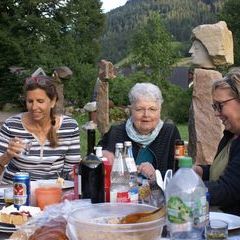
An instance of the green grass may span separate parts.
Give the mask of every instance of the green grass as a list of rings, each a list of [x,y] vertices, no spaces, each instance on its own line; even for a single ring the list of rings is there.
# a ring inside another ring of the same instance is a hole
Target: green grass
[[[86,155],[87,149],[87,133],[82,127],[88,120],[88,115],[86,114],[76,114],[78,115],[73,116],[77,121],[79,125],[80,131],[80,152],[82,157],[84,157]],[[188,127],[187,123],[185,124],[181,124],[177,125],[178,128],[182,139],[185,141],[188,141]],[[97,129],[96,134],[96,146],[100,139],[100,135]]]
[[[181,124],[177,125],[179,131],[182,139],[185,141],[189,141],[188,126],[187,122],[186,124]]]

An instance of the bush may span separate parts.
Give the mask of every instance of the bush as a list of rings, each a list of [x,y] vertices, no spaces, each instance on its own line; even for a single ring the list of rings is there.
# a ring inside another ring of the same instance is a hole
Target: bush
[[[151,82],[159,86],[162,92],[164,100],[161,113],[161,118],[165,120],[166,119],[170,119],[176,123],[186,123],[188,120],[188,113],[191,101],[191,97],[192,95],[191,90],[185,90],[162,79],[159,84],[153,81],[151,77],[140,71],[136,73],[132,74],[128,77],[119,77],[111,81],[109,87],[109,98],[113,101],[115,105],[120,106],[126,106],[129,104],[128,97],[128,93],[131,88],[135,83],[140,82]],[[112,113],[116,117],[112,117],[117,119],[119,114],[120,114],[118,110],[113,110]]]
[[[120,122],[126,120],[128,117],[128,115],[125,109],[126,108],[120,107],[113,107],[115,108],[111,108],[110,111],[110,122]]]
[[[167,90],[163,92],[164,98],[163,108],[162,111],[163,119],[169,119],[169,118],[175,122],[175,123],[179,124],[188,122],[189,111],[190,103],[191,105],[192,90],[188,89],[189,90],[184,90],[177,86],[170,84]]]
[[[125,77],[121,76],[116,78],[115,79],[110,81],[109,88],[109,98],[113,101],[115,105],[120,106],[125,106],[129,105],[128,97],[128,93],[131,88],[135,84],[139,82],[149,82],[149,81],[148,77],[142,72],[140,71]]]

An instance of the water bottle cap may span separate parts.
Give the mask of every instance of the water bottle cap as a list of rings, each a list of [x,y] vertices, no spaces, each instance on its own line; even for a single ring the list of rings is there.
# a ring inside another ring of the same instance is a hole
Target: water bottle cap
[[[130,141],[126,141],[124,142],[124,146],[128,147],[126,146],[132,146],[132,142]]]
[[[123,143],[116,143],[115,147],[118,148],[123,148]]]
[[[191,168],[192,166],[192,158],[190,157],[181,157],[179,161],[179,166],[185,168]]]

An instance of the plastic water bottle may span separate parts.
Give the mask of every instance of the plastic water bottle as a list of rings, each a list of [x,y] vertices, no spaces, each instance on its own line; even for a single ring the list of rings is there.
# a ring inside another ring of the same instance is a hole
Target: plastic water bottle
[[[129,191],[129,183],[130,175],[124,158],[123,157],[123,144],[121,143],[116,143],[115,154],[115,156],[112,168],[111,175],[110,199],[110,202],[130,202]]]
[[[192,168],[192,158],[188,157],[182,157],[179,161],[180,168],[175,174],[168,184],[165,193],[166,197],[167,213],[167,219],[168,229],[170,233],[170,237],[172,240],[185,239],[202,239],[204,232],[204,228],[206,224],[207,220],[208,211],[207,207],[206,194],[206,188],[201,178],[196,174]]]

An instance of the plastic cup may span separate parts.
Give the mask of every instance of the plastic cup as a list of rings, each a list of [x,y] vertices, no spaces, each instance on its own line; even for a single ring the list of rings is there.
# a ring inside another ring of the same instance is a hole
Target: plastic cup
[[[206,237],[207,240],[227,240],[228,238],[228,223],[222,220],[217,219],[213,219],[211,220],[210,220],[205,229],[205,233]]]
[[[5,188],[4,191],[4,201],[7,206],[13,204],[14,200],[13,202],[13,187],[8,187],[10,188]]]
[[[60,187],[56,186],[47,186],[45,187],[44,186],[36,188],[35,192],[36,202],[37,206],[41,208],[42,211],[46,206],[54,204],[60,203],[62,199],[62,190]]]

